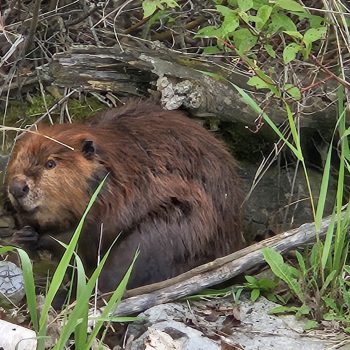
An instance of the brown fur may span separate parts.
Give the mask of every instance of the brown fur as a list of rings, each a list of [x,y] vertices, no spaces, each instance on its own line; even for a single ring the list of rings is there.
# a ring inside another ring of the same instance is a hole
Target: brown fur
[[[89,274],[96,265],[101,222],[103,226],[102,255],[108,249],[116,237],[120,234],[100,277],[99,287],[103,291],[110,291],[117,285],[129,265],[138,246],[141,252],[128,285],[134,287],[167,279],[201,264],[239,249],[243,246],[240,209],[242,199],[240,182],[236,172],[235,162],[223,145],[204,129],[178,111],[165,111],[151,103],[132,103],[122,108],[109,110],[96,117],[90,124],[78,125],[56,125],[52,127],[39,127],[39,135],[27,133],[18,141],[8,168],[6,182],[8,188],[14,179],[26,181],[29,187],[29,194],[21,200],[21,205],[9,194],[21,226],[28,225],[34,228],[39,234],[38,248],[48,248],[58,251],[49,241],[48,234],[68,241],[84,211],[91,195],[105,175],[109,173],[107,180],[87,218],[79,243],[79,252]],[[85,140],[93,142],[94,150],[93,154],[86,154],[82,148]],[[56,168],[46,169],[45,164],[50,159],[56,160]],[[72,147],[75,151],[42,136],[46,135]]]

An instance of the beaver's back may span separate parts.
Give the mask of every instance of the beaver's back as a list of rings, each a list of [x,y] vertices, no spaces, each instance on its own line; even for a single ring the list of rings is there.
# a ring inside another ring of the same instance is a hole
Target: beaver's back
[[[113,141],[106,148],[115,150],[109,163],[117,165],[113,172],[118,177],[121,162],[125,168],[125,173],[132,183],[139,183],[138,189],[148,198],[153,196],[153,191],[167,191],[169,196],[175,196],[173,188],[160,185],[157,189],[152,187],[149,183],[155,183],[155,179],[170,178],[169,184],[186,182],[187,186],[197,187],[203,190],[206,200],[196,202],[196,206],[203,206],[203,211],[207,211],[207,224],[213,231],[204,230],[201,234],[207,234],[210,245],[202,249],[210,249],[214,257],[221,256],[243,247],[243,240],[241,230],[241,217],[242,189],[241,182],[237,174],[236,163],[223,144],[200,125],[191,120],[180,111],[166,111],[157,106],[142,103],[129,105],[123,108],[108,110],[95,118],[91,124],[93,128],[100,129],[102,134],[107,134],[107,130],[114,135]],[[150,205],[152,199],[147,199],[146,206]],[[200,232],[194,233],[193,236],[196,240]],[[199,228],[203,223],[198,223]],[[151,192],[150,196],[146,194]]]

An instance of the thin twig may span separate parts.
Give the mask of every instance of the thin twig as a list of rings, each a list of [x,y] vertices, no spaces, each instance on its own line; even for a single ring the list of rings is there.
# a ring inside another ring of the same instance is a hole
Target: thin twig
[[[328,74],[339,83],[348,89],[350,89],[350,83],[340,78],[336,75],[330,70],[327,67],[320,63],[316,57],[312,55],[313,56],[311,56],[317,66],[320,67],[321,70]]]
[[[28,53],[29,50],[34,39],[34,37],[37,27],[38,23],[41,0],[35,0],[33,11],[33,14],[30,27],[28,37],[27,35],[26,42],[24,48],[24,54]]]

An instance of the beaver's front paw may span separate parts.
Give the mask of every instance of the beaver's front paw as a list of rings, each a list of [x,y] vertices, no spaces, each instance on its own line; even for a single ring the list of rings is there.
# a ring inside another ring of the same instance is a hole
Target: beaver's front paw
[[[33,228],[29,226],[26,226],[21,229],[14,232],[12,236],[11,243],[15,245],[30,251],[34,251],[36,250],[38,245],[39,235]]]

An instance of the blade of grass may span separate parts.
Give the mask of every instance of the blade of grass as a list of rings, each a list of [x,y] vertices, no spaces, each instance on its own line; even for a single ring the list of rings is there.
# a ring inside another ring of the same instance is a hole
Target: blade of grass
[[[245,91],[236,85],[230,82],[231,85],[239,92],[243,99],[245,103],[249,106],[256,112],[263,117],[264,121],[268,124],[279,137],[292,151],[296,156],[299,160],[300,154],[300,153],[284,136],[278,128],[265,112],[264,112],[252,97],[248,95]]]
[[[93,330],[89,337],[88,342],[86,348],[89,349],[92,347],[93,342],[101,328],[105,319],[114,311],[121,300],[124,293],[132,271],[134,265],[137,258],[139,254],[139,251],[137,251],[129,267],[122,280],[116,289],[113,293],[110,299],[104,309],[100,317],[97,321]]]
[[[333,213],[330,224],[327,229],[326,237],[325,240],[322,252],[321,265],[322,270],[324,270],[326,266],[328,260],[331,255],[332,251],[332,242],[334,234],[335,221],[335,217],[334,213]]]
[[[35,287],[32,264],[28,255],[25,251],[17,247],[16,249],[20,257],[22,268],[24,281],[24,285],[26,296],[27,305],[33,325],[34,330],[37,332],[39,331],[39,326],[37,310]]]
[[[87,283],[84,289],[80,291],[79,299],[76,300],[76,304],[70,315],[70,316],[62,331],[61,335],[57,343],[53,349],[58,350],[64,349],[65,346],[71,335],[75,330],[78,325],[83,321],[84,315],[85,310],[89,303],[89,299],[91,298],[92,292],[94,290],[96,281],[101,272],[104,265],[108,257],[110,250],[110,248],[102,259],[90,278]],[[80,349],[83,350],[88,348],[85,347]]]
[[[341,216],[342,208],[344,191],[345,171],[345,157],[349,155],[349,147],[347,137],[342,137],[346,132],[346,122],[345,118],[344,97],[344,89],[340,86],[337,91],[338,99],[338,110],[339,116],[338,127],[340,138],[340,158],[338,178],[337,186],[336,201],[337,225],[334,245],[334,249],[333,268],[340,272],[342,268],[343,264],[344,256],[343,258],[344,251],[345,237],[347,233],[345,229],[344,225],[347,226],[346,221],[342,222],[342,214]],[[347,214],[346,214],[345,218],[348,218],[349,210],[349,206],[346,210]]]
[[[297,157],[300,161],[303,161],[304,160],[300,143],[300,137],[298,132],[296,126],[291,109],[290,108],[286,102],[285,104],[286,110],[290,128],[294,143],[295,143],[296,147],[296,151],[297,153],[294,152]]]
[[[89,309],[89,305],[90,304],[86,303],[86,308],[82,312],[83,317],[82,318],[82,322],[78,324],[75,330],[74,334],[75,342],[77,349],[81,348],[83,344],[85,344],[87,340],[88,317]],[[86,287],[86,279],[85,270],[82,262],[79,256],[75,252],[75,258],[77,274],[77,286],[76,297],[78,301],[83,293]]]
[[[48,291],[39,322],[39,337],[44,337],[46,334],[46,327],[49,309],[56,294],[62,282],[69,264],[73,255],[76,246],[86,217],[97,197],[108,175],[101,182],[92,196],[84,213],[79,223],[77,228],[74,233],[70,242],[58,266],[52,279],[50,287]],[[40,347],[42,346],[40,343]]]
[[[327,195],[330,175],[331,163],[331,155],[332,151],[333,137],[332,138],[327,155],[327,156],[324,168],[323,173],[320,189],[319,198],[318,200],[316,214],[315,219],[315,223],[316,231],[319,232],[324,211]]]

